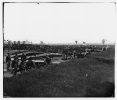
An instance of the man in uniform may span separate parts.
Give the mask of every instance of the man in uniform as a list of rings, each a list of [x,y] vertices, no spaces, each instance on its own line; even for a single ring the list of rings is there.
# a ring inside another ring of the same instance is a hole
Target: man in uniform
[[[20,69],[21,71],[25,70],[26,66],[26,56],[23,52],[21,58]]]
[[[26,61],[26,55],[23,53],[22,52],[21,61]]]
[[[48,55],[47,55],[45,59],[45,61],[46,65],[50,65],[51,61],[51,60]]]
[[[11,62],[11,58],[9,52],[8,55],[7,54],[6,59],[7,69],[9,69]]]
[[[14,71],[13,73],[15,76],[18,70],[18,57],[17,53],[15,53],[14,60],[12,62],[12,68],[14,68]]]
[[[18,56],[16,52],[14,58],[14,60],[16,61],[17,67],[18,65]]]
[[[31,69],[33,67],[35,70],[35,66],[36,68],[34,61],[33,63],[32,58],[31,56],[26,64],[26,70]]]

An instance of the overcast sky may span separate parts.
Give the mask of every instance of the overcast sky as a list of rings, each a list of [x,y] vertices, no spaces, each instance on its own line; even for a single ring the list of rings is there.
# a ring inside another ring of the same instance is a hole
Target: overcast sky
[[[72,43],[76,40],[80,43],[84,41],[88,43],[100,43],[103,38],[109,40],[107,41],[114,42],[115,40],[115,4],[113,3],[39,3],[41,4],[33,3],[7,3],[6,5],[5,3],[4,16],[4,37],[6,40],[10,40],[14,41],[21,40],[21,41],[26,40],[32,41],[34,43],[40,43],[38,42],[42,41],[45,43]]]

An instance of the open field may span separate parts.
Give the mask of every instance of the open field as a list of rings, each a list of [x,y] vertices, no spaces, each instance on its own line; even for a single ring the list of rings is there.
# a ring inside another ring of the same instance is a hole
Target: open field
[[[102,62],[109,64],[114,64],[115,62],[114,63],[115,55],[115,50],[111,48],[110,48],[106,51],[98,52],[93,54],[87,57],[94,59],[95,59]]]
[[[114,62],[114,49],[111,49],[111,50],[95,53],[83,59],[72,59],[71,61],[63,62],[59,64],[53,64],[48,66],[44,66],[38,69],[32,70],[29,71],[20,75],[11,77],[12,78],[4,78],[3,83],[4,81],[3,91],[8,95],[11,97],[105,97],[112,96],[111,93],[114,92],[114,78],[115,80],[114,73],[114,63],[110,63],[108,62],[109,61],[112,60]],[[103,60],[108,59],[108,60],[106,64],[104,61],[97,60],[101,58],[103,58]],[[97,57],[98,59],[94,59]]]

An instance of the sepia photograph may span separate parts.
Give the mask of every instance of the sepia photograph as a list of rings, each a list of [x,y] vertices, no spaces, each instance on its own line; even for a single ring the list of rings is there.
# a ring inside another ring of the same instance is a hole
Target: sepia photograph
[[[3,98],[49,98],[65,97],[82,98],[80,97],[86,98],[88,97],[115,98],[115,56],[116,34],[115,30],[116,18],[116,2],[91,2],[65,1],[60,1],[52,2],[54,1],[34,2],[30,2],[2,2],[2,18],[3,52]]]

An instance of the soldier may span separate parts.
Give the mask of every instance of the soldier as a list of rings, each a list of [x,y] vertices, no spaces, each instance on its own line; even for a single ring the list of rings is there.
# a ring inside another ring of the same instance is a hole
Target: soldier
[[[20,66],[18,67],[20,67],[20,71],[21,71],[25,70],[26,66],[26,55],[23,53],[22,53]]]
[[[7,69],[9,69],[11,62],[11,58],[9,52],[8,55],[7,54],[6,59]]]
[[[74,59],[76,55],[76,51],[74,49],[73,53],[73,57]]]
[[[14,58],[14,59],[18,67],[18,56],[16,52]]]
[[[14,57],[14,60],[12,62],[12,66],[13,70],[12,71],[13,75],[16,75],[17,71],[17,67],[18,67],[16,59]]]
[[[26,55],[23,53],[22,52],[21,61],[26,61]]]
[[[45,59],[45,61],[46,65],[50,65],[51,60],[48,55],[47,55]]]
[[[13,75],[17,75],[16,74],[18,70],[18,57],[17,53],[15,53],[14,60],[12,62],[13,74]]]
[[[26,64],[26,70],[33,68],[31,67],[35,68],[35,64],[32,60],[32,58],[31,56]]]

